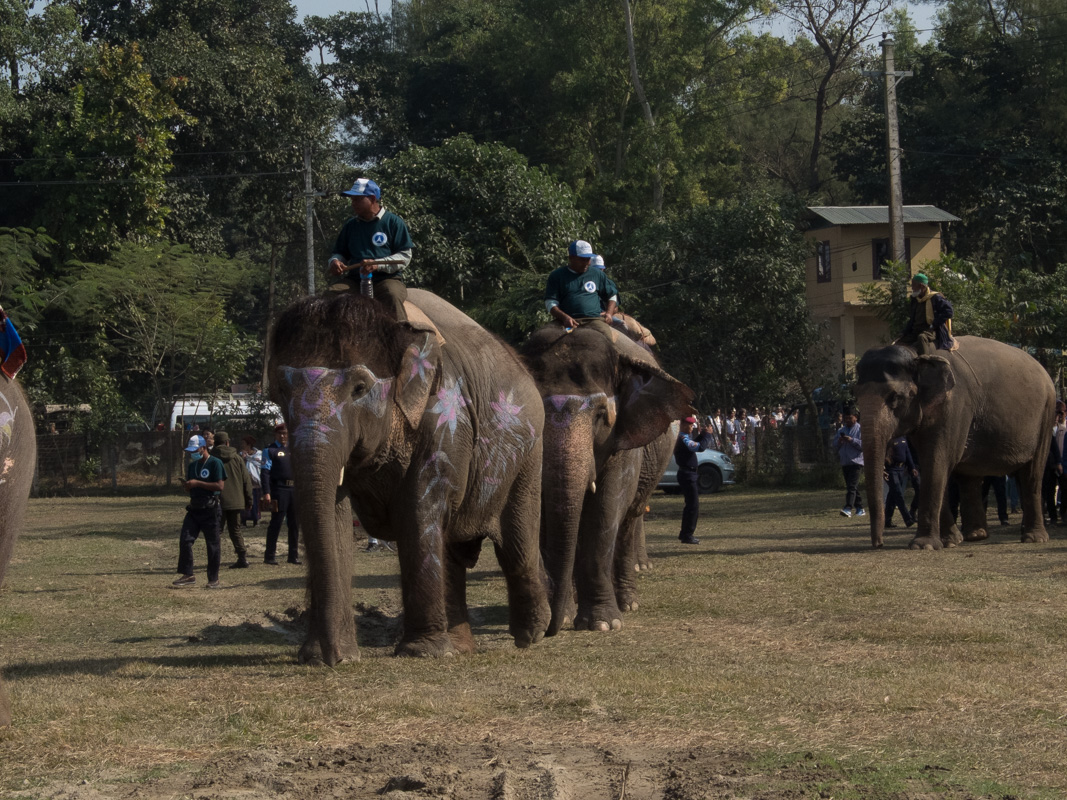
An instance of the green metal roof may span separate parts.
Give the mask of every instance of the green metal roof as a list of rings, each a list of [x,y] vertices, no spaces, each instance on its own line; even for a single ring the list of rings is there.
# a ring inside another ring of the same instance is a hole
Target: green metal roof
[[[809,207],[809,211],[821,218],[831,225],[882,224],[889,224],[888,206],[851,206],[849,207]],[[904,205],[903,210],[903,223],[934,223],[959,221],[961,219],[932,205]]]

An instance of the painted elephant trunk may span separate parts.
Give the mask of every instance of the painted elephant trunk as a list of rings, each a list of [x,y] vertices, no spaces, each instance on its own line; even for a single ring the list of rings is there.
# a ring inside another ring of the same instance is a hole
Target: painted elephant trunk
[[[351,507],[345,490],[338,486],[343,463],[329,448],[293,448],[294,475],[299,492],[298,516],[304,540],[308,569],[308,634],[300,652],[300,660],[305,663],[321,663],[331,666],[346,660],[358,660],[359,656],[351,592],[351,573],[354,554]]]
[[[887,446],[893,431],[893,421],[886,412],[861,407],[862,419],[861,426],[863,447],[864,467],[872,546],[876,548],[882,548],[885,519],[885,507],[883,497],[883,479]]]
[[[546,635],[554,635],[574,617],[574,572],[582,507],[587,492],[594,489],[595,467],[590,447],[559,448],[546,446],[545,453],[571,452],[572,457],[562,463],[546,460],[543,472],[543,506],[542,511],[545,547],[544,562],[550,581],[552,617]]]

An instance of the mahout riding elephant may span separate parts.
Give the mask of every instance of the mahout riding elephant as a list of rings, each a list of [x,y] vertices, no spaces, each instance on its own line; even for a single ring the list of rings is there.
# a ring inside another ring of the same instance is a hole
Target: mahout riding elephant
[[[550,617],[539,550],[539,507],[544,413],[535,383],[515,353],[459,310],[427,291],[409,290],[408,297],[433,324],[427,325],[397,322],[375,301],[346,293],[295,301],[280,317],[271,337],[270,386],[289,427],[298,508],[308,562],[309,632],[300,652],[301,661],[331,664],[359,657],[351,597],[353,545],[349,497],[368,535],[398,544],[405,628],[396,655],[440,656],[474,651],[466,604],[466,571],[476,563],[483,539],[492,540],[507,583],[511,633],[520,648],[541,639]]]
[[[542,485],[543,553],[551,584],[552,619],[547,632],[551,636],[572,619],[578,630],[616,630],[622,628],[620,608],[637,607],[635,566],[639,561],[639,539],[644,506],[669,459],[672,443],[670,423],[691,412],[692,391],[664,371],[649,351],[614,330],[610,336],[593,326],[581,326],[570,332],[554,323],[535,332],[521,350],[540,389],[545,408],[544,467]],[[575,610],[572,584],[578,592]]]
[[[857,364],[856,400],[860,413],[872,543],[875,548],[883,546],[882,472],[887,443],[895,436],[906,435],[917,454],[922,483],[916,536],[909,546],[913,549],[933,549],[988,537],[980,490],[983,475],[1017,474],[1023,511],[1022,542],[1047,542],[1040,502],[1041,478],[1049,449],[1055,405],[1055,390],[1050,377],[1036,360],[1021,350],[999,342],[971,336],[961,336],[958,350],[918,357],[913,350],[898,345],[868,350]],[[956,526],[944,498],[950,473],[960,481],[962,534]]]
[[[12,380],[0,375],[0,587],[2,587],[7,567],[20,531],[36,467],[36,438],[31,410],[20,386]],[[0,728],[11,723],[11,711],[8,697],[0,681]]]

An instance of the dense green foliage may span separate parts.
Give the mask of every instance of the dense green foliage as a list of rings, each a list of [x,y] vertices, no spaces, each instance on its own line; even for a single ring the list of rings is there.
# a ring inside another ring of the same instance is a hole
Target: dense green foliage
[[[23,375],[34,399],[77,404],[90,398],[111,417],[148,416],[175,391],[210,392],[262,376],[262,342],[276,308],[306,289],[303,157],[309,151],[316,199],[313,261],[319,276],[348,206],[329,195],[365,173],[383,185],[385,204],[407,219],[417,244],[406,282],[437,291],[515,344],[544,319],[543,279],[563,261],[567,241],[580,235],[606,256],[626,308],[656,332],[665,364],[697,389],[701,403],[763,405],[824,382],[825,340],[804,311],[801,212],[806,205],[885,203],[885,148],[882,85],[863,74],[881,63],[876,34],[890,28],[897,43],[897,68],[915,71],[899,85],[905,202],[934,204],[964,219],[944,231],[952,253],[929,270],[957,307],[957,328],[1053,352],[1067,339],[1067,15],[1056,0],[938,0],[938,29],[924,41],[904,13],[881,0],[782,0],[395,0],[390,13],[348,12],[299,20],[292,0],[0,0],[0,276],[0,298],[25,334],[32,360]]]

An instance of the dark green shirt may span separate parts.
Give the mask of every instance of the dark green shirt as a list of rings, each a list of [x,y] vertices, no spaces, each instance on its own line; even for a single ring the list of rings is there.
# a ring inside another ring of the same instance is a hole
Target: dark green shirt
[[[224,464],[217,458],[209,456],[206,460],[198,457],[190,462],[187,468],[187,480],[198,480],[210,483],[226,479]],[[197,487],[190,489],[190,498],[206,498],[216,496],[221,493]]]
[[[598,317],[606,307],[608,301],[617,295],[618,291],[615,285],[603,270],[593,267],[588,268],[584,273],[576,274],[567,265],[551,272],[546,285],[545,300],[558,302],[560,309],[573,318],[587,318]]]
[[[410,233],[403,219],[386,209],[380,216],[367,222],[352,216],[343,226],[334,247],[334,257],[339,257],[349,264],[366,259],[383,259],[401,251],[413,249],[413,244]],[[382,270],[373,272],[375,282],[396,276],[390,270]]]

